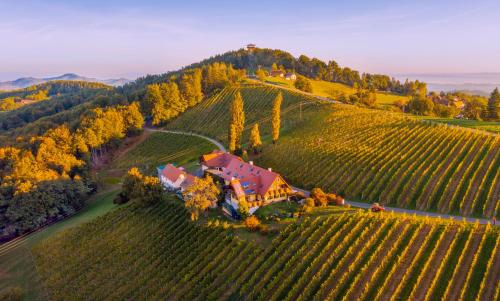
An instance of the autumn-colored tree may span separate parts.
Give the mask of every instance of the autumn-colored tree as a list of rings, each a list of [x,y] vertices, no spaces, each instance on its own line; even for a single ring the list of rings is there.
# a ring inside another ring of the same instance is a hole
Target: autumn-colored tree
[[[321,188],[313,188],[311,191],[310,196],[313,200],[314,199],[316,207],[317,206],[326,206],[328,203],[327,195],[325,194]]]
[[[255,123],[252,128],[250,135],[250,146],[253,150],[255,154],[259,152],[259,150],[262,145],[262,143],[260,135],[259,127],[258,123]]]
[[[229,152],[234,153],[236,149],[236,128],[234,124],[230,124],[229,126],[228,135],[228,146]]]
[[[210,176],[203,178],[195,178],[194,183],[186,188],[183,193],[186,208],[187,208],[191,216],[191,220],[197,220],[200,213],[205,211],[211,206],[217,202],[220,192],[220,190],[215,184]]]
[[[121,107],[121,109],[123,116],[126,131],[130,133],[134,133],[142,129],[142,128],[144,124],[144,118],[140,111],[140,106],[138,102],[134,102],[128,106],[125,106]]]
[[[143,109],[146,115],[150,115],[154,118],[155,114],[163,115],[160,109],[164,108],[164,100],[160,91],[160,86],[157,84],[151,84],[146,87],[146,93],[144,98]],[[156,120],[161,120],[158,116]],[[157,111],[153,112],[153,110],[154,109]]]
[[[242,219],[246,219],[250,214],[250,206],[248,202],[245,200],[243,199],[238,202],[238,212]]]
[[[245,119],[244,106],[243,99],[240,93],[241,92],[237,92],[231,104],[230,111],[230,133],[231,131],[231,127],[234,126],[235,140],[235,149],[237,150],[241,149],[241,141],[244,127]]]
[[[128,172],[123,182],[122,187],[122,195],[128,199],[136,201],[140,204],[144,206],[148,206],[156,202],[161,199],[163,193],[161,185],[157,177],[147,176],[142,175],[140,171],[136,167],[132,167]]]
[[[279,69],[276,63],[273,63],[271,67],[272,72],[273,71],[275,71],[279,70]]]
[[[280,120],[281,110],[281,106],[283,99],[281,92],[276,96],[276,97],[273,102],[272,113],[272,136],[273,144],[274,142],[275,144],[279,137],[280,130],[280,126],[281,118]]]
[[[258,78],[262,81],[264,81],[267,75],[265,71],[266,70],[260,69],[258,69],[255,73],[255,74],[257,77]]]
[[[256,216],[253,215],[248,217],[244,220],[244,224],[247,229],[251,231],[258,231],[261,224],[259,220]]]

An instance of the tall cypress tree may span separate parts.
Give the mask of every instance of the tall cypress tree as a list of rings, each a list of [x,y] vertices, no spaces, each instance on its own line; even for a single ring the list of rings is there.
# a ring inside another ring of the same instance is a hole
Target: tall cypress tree
[[[281,92],[276,96],[273,103],[272,114],[272,136],[273,144],[274,142],[275,144],[279,137],[280,127],[280,112],[282,100],[283,100]]]
[[[487,107],[488,113],[488,117],[493,120],[498,120],[499,118],[499,112],[498,112],[500,104],[500,93],[498,89],[499,88],[495,88],[491,94],[489,99],[488,102],[488,109]]]
[[[241,149],[241,143],[242,135],[244,127],[245,119],[244,106],[243,99],[239,91],[235,95],[235,96],[231,104],[230,111],[230,126],[234,126],[235,138],[235,149],[237,150]]]
[[[234,153],[236,149],[236,132],[234,124],[230,124],[229,126],[228,135],[228,148],[230,153]]]
[[[250,147],[253,149],[254,153],[258,153],[260,148],[262,144],[260,134],[258,122],[257,124],[256,122],[252,128],[250,135]]]

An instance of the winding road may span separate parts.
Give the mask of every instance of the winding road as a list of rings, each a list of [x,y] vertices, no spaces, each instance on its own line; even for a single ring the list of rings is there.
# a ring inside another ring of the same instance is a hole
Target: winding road
[[[486,224],[491,221],[487,219],[465,217],[445,214],[422,211],[409,209],[400,208],[392,207],[385,207],[387,212],[404,213],[410,215],[426,216],[434,218],[452,219],[458,221],[464,221],[471,223],[479,222],[481,224]],[[195,136],[206,140],[212,143],[216,146],[222,151],[226,152],[226,148],[224,147],[222,143],[212,138],[199,134],[189,132],[166,130],[150,128],[145,128],[145,130],[150,131],[184,135]],[[371,209],[371,204],[361,202],[357,202],[345,200],[345,204],[347,204],[353,207],[357,207],[367,209]],[[307,196],[309,196],[309,191],[296,187],[292,186],[293,189],[303,193]]]

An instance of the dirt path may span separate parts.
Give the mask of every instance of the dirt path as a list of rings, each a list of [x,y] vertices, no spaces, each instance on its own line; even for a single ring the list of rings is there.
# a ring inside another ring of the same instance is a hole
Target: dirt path
[[[461,291],[466,279],[468,270],[471,268],[472,261],[475,253],[483,237],[483,233],[474,233],[472,239],[471,243],[468,248],[465,252],[462,262],[459,262],[459,270],[455,274],[454,278],[451,281],[447,296],[443,299],[450,300],[458,300]]]

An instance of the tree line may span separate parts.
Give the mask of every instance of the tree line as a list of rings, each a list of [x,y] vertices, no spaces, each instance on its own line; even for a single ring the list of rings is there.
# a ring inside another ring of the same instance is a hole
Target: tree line
[[[181,73],[170,77],[166,82],[154,83],[147,85],[143,103],[143,110],[146,115],[151,116],[151,120],[153,125],[161,124],[177,116],[187,109],[196,105],[203,99],[204,95],[210,95],[224,88],[225,86],[237,84],[245,75],[245,71],[234,69],[232,65],[223,63],[215,62],[199,68],[185,70]]]
[[[81,125],[78,129],[73,131],[65,124],[49,130],[42,135],[32,137],[28,139],[19,139],[16,146],[0,147],[0,240],[8,239],[38,227],[45,223],[76,211],[83,205],[90,192],[95,191],[95,185],[90,178],[89,172],[92,161],[97,159],[111,145],[117,140],[140,131],[144,122],[138,103],[133,103],[127,106],[117,106],[104,109],[97,108],[86,114],[80,121]]]
[[[387,75],[379,74],[360,73],[348,67],[343,67],[333,60],[325,62],[316,58],[310,58],[302,54],[297,58],[287,52],[281,50],[264,48],[257,48],[251,51],[241,49],[234,51],[230,51],[210,58],[187,67],[188,68],[193,68],[206,65],[215,62],[223,62],[231,65],[238,69],[248,69],[251,73],[263,68],[270,70],[274,64],[280,69],[284,71],[294,71],[308,78],[333,82],[342,83],[353,87],[357,85],[364,89],[370,90],[371,89],[396,93],[403,95],[412,95],[425,88],[425,83],[407,80],[402,82]]]

